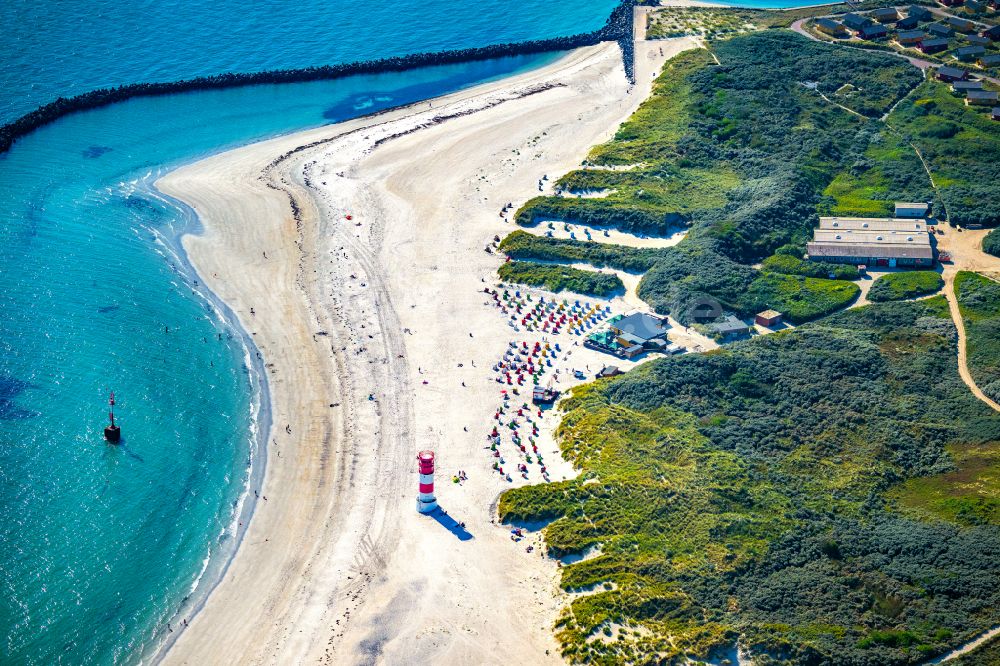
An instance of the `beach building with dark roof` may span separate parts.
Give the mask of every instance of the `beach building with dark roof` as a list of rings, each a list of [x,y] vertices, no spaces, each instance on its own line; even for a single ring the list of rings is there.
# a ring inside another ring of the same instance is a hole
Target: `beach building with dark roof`
[[[987,46],[992,42],[988,38],[984,37],[974,34],[968,34],[964,36],[964,37],[967,42],[972,45]]]
[[[981,56],[977,60],[977,64],[981,67],[987,68],[988,67],[996,67],[1000,66],[1000,54],[989,54]]]
[[[626,358],[632,358],[646,351],[663,351],[669,346],[666,337],[669,326],[666,319],[652,314],[639,312],[625,316],[620,315],[609,320],[608,326],[588,335],[584,342],[585,348],[594,349]]]
[[[991,116],[992,120],[996,121],[1000,121],[1000,107],[994,107],[991,111]]]
[[[925,220],[912,219],[854,218],[820,218],[820,226],[815,230],[813,241],[807,244],[808,259],[857,265],[894,266],[931,266],[933,262],[933,250]]]
[[[985,49],[983,46],[975,45],[957,48],[953,54],[956,59],[965,62],[969,62],[973,61],[978,57],[985,54]]]
[[[716,336],[726,340],[730,340],[746,336],[751,334],[753,329],[750,325],[733,315],[727,315],[724,319],[709,326],[709,330]]]
[[[893,7],[888,7],[886,8],[881,8],[877,9],[872,12],[874,19],[880,23],[887,24],[896,22],[899,18],[898,11]]]
[[[998,100],[998,93],[994,91],[979,90],[981,91],[969,91],[966,96],[966,105],[985,106],[994,106]]]
[[[869,24],[872,22],[870,18],[853,13],[846,13],[841,19],[842,23],[850,29],[856,31]]]
[[[630,340],[641,344],[657,338],[662,338],[666,336],[669,326],[664,319],[647,313],[637,312],[621,318],[610,325],[611,330],[620,336],[628,336]]]
[[[849,32],[843,24],[833,20],[825,18],[819,18],[815,24],[818,31],[831,36],[838,37],[848,36]]]
[[[993,41],[1000,41],[1000,26],[993,26],[982,31],[981,35]]]
[[[902,31],[897,34],[896,40],[900,45],[907,46],[919,44],[927,35],[921,30],[914,30],[912,31]]]
[[[979,0],[966,0],[965,5],[966,9],[972,12],[977,14],[985,12],[987,8],[987,4]]]
[[[914,18],[920,21],[927,21],[932,19],[932,13],[924,7],[917,5],[911,5],[907,10],[907,17]]]
[[[864,26],[855,33],[862,39],[867,40],[874,40],[886,38],[888,34],[888,28],[882,24],[875,23]]]
[[[937,78],[942,81],[949,82],[968,79],[968,71],[958,68],[945,66],[938,69],[936,75]]]
[[[933,23],[926,27],[927,32],[938,37],[952,37],[955,31],[949,26],[939,23]]]
[[[895,218],[918,219],[923,223],[923,218],[927,217],[929,210],[929,204],[924,202],[896,202],[894,206],[894,212]],[[919,226],[914,230],[921,230]]]
[[[897,30],[911,30],[916,29],[919,25],[919,19],[911,16],[902,18],[896,22],[895,26]]]
[[[955,7],[960,6],[964,4],[964,0],[937,0],[939,4],[940,4],[946,7]]]
[[[940,52],[946,50],[949,46],[949,40],[944,38],[934,38],[932,39],[923,39],[917,46],[917,48],[924,53],[930,54]]]

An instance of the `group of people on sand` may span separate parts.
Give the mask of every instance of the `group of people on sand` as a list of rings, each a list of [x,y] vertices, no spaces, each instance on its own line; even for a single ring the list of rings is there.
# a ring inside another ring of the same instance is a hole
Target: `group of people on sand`
[[[560,302],[552,298],[547,299],[541,295],[532,296],[530,292],[503,290],[485,288],[483,292],[492,297],[493,304],[504,314],[508,316],[508,325],[516,331],[539,332],[556,335],[564,331],[577,336],[582,336],[609,316],[611,311],[610,306],[575,300],[572,304],[565,298]]]
[[[543,481],[550,481],[549,472],[538,446],[540,426],[544,418],[544,411],[521,397],[521,389],[534,389],[548,379],[549,383],[558,382],[562,368],[573,351],[557,340],[560,335],[579,335],[610,315],[610,308],[600,304],[556,299],[532,292],[505,288],[501,285],[498,289],[485,288],[483,292],[491,297],[492,304],[510,317],[511,322],[519,322],[524,332],[542,333],[541,339],[532,340],[510,340],[503,355],[492,367],[495,382],[501,384],[500,403],[494,413],[494,426],[486,435],[487,444],[485,448],[493,459],[492,467],[505,481],[512,482],[511,465],[524,480],[530,479],[530,466],[537,465]]]

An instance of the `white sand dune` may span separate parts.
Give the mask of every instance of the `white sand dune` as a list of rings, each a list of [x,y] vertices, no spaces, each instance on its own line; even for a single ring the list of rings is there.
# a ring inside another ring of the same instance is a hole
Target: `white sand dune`
[[[638,45],[638,85],[627,86],[616,44],[579,49],[544,68],[392,112],[251,145],[181,168],[157,183],[161,190],[193,205],[204,223],[204,234],[183,241],[203,280],[232,307],[261,350],[269,369],[274,424],[262,500],[226,576],[163,659],[170,663],[537,663],[560,660],[551,627],[564,598],[557,589],[557,564],[510,541],[508,529],[494,524],[495,501],[508,484],[491,470],[482,432],[491,425],[498,390],[489,370],[514,335],[481,292],[494,281],[501,258],[482,249],[495,237],[515,228],[497,214],[507,200],[519,204],[534,195],[540,174],[562,174],[579,164],[593,144],[606,140],[647,94],[653,74],[665,59],[695,44],[686,39]],[[438,452],[438,500],[474,537],[462,541],[440,521],[415,513],[415,453],[425,447]],[[550,433],[544,443],[555,480],[573,472],[558,461]],[[470,476],[464,485],[450,483],[459,468]],[[577,363],[602,363],[581,349]]]

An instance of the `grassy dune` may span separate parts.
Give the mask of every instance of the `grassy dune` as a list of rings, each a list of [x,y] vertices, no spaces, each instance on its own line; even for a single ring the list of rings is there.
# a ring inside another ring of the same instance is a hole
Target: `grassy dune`
[[[815,664],[915,664],[1000,620],[1000,575],[993,558],[1000,541],[996,509],[979,510],[974,524],[940,508],[933,522],[896,508],[897,489],[913,504],[911,484],[936,482],[968,462],[967,451],[995,449],[1000,419],[972,397],[958,378],[952,328],[943,299],[876,305],[835,315],[820,323],[734,345],[723,351],[653,361],[623,376],[575,389],[565,404],[566,415],[560,429],[563,451],[583,472],[573,481],[517,489],[503,494],[499,511],[506,520],[552,520],[544,533],[553,554],[578,553],[600,545],[599,555],[562,568],[562,586],[589,592],[573,599],[556,629],[566,657],[574,663],[640,662],[651,652],[674,664],[685,654],[704,655],[741,637],[756,655],[773,655],[762,663]]]

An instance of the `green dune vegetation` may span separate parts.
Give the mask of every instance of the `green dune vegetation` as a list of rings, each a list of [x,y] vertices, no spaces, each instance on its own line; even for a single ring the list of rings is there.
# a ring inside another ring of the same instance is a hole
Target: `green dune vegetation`
[[[1000,229],[994,229],[985,236],[982,243],[982,247],[983,251],[994,256],[1000,256]]]
[[[920,151],[934,176],[934,180],[947,217],[954,225],[983,224],[989,226],[1000,224],[1000,200],[997,190],[1000,179],[1000,123],[990,120],[988,110],[966,105],[963,99],[951,93],[948,85],[929,79],[920,86],[890,114],[887,123],[910,140]],[[930,200],[917,197],[915,201]]]
[[[638,294],[656,310],[689,324],[692,305],[710,297],[743,317],[769,307],[785,312],[791,322],[802,322],[840,309],[857,297],[857,287],[827,278],[851,279],[850,269],[813,266],[800,262],[826,188],[841,173],[859,161],[883,126],[877,119],[923,80],[917,69],[882,53],[848,50],[809,41],[790,32],[768,30],[741,35],[712,45],[712,50],[691,50],[669,61],[654,86],[653,94],[607,143],[595,147],[583,167],[556,181],[563,190],[608,190],[614,193],[606,198],[537,197],[525,203],[515,220],[526,226],[551,218],[651,233],[668,233],[682,223],[690,227],[686,237],[674,247],[640,253],[626,248],[589,249],[594,243],[516,237],[503,243],[518,258],[544,258],[551,261],[578,261],[582,255],[600,260],[595,264],[645,272]],[[835,95],[848,83],[853,91],[850,102],[865,118],[850,114],[819,95]]]
[[[868,300],[878,302],[902,300],[935,293],[943,287],[944,281],[936,271],[907,271],[887,274],[880,277],[873,284],[868,294]]]
[[[884,126],[870,135],[867,148],[858,160],[835,178],[825,190],[821,211],[836,215],[884,216],[891,214],[893,202],[898,200],[935,201],[934,214],[959,225],[980,224],[991,226],[1000,223],[1000,201],[997,196],[997,185],[1000,181],[1000,126],[981,110],[966,105],[961,97],[951,92],[947,84],[931,79],[920,85],[890,113]],[[913,150],[919,150],[934,177],[937,193],[932,187],[923,165]]]
[[[553,292],[570,291],[580,294],[607,297],[624,290],[624,286],[619,277],[613,274],[578,269],[567,266],[520,261],[510,261],[499,268],[499,276],[503,281],[541,287]]]
[[[962,271],[956,276],[955,289],[960,311],[965,325],[967,339],[966,350],[968,366],[974,380],[981,390],[994,400],[1000,401],[1000,283],[977,273]]]
[[[958,377],[954,329],[943,297],[919,301],[879,304],[840,313],[813,324],[735,344],[714,352],[655,360],[616,378],[578,387],[563,404],[566,413],[559,430],[564,455],[582,471],[574,480],[510,490],[502,496],[499,511],[509,521],[551,521],[543,530],[551,555],[590,554],[562,568],[562,587],[575,593],[556,627],[565,657],[574,663],[658,662],[679,663],[686,656],[705,656],[740,641],[763,664],[916,664],[1000,621],[1000,572],[994,564],[1000,538],[996,508],[976,508],[972,519],[949,507],[983,502],[979,486],[951,484],[949,474],[995,475],[996,450],[1000,418],[974,398]],[[941,509],[927,491],[908,483],[928,479],[949,489]]]
[[[874,126],[863,138],[867,146],[849,168],[839,173],[825,189],[820,204],[820,211],[824,214],[839,216],[892,217],[895,201],[935,201],[936,196],[928,176],[913,147],[900,133],[891,129],[891,125]],[[943,212],[937,204],[939,214]]]
[[[645,250],[514,232],[500,248],[516,259],[587,264],[644,273],[638,294],[654,308],[686,323],[692,305],[708,295],[742,316],[769,306],[799,326],[708,352],[652,360],[623,375],[578,387],[559,406],[566,412],[557,433],[563,453],[581,472],[574,480],[508,490],[498,504],[503,520],[543,524],[549,554],[566,558],[560,582],[571,595],[555,629],[564,655],[571,663],[687,663],[690,658],[722,657],[738,640],[759,665],[910,665],[944,653],[1000,621],[1000,417],[972,395],[958,375],[955,329],[943,296],[842,309],[857,297],[856,269],[801,260],[819,211],[886,215],[890,200],[931,200],[935,195],[911,142],[926,154],[949,212],[967,222],[1000,202],[1000,197],[977,209],[974,201],[996,181],[977,144],[992,133],[907,62],[884,54],[815,43],[783,30],[754,30],[679,56],[666,64],[651,97],[608,143],[595,147],[582,168],[557,181],[562,190],[608,190],[606,198],[541,197],[527,202],[516,218],[525,226],[556,217],[653,233],[672,231],[680,220],[689,231],[675,247]],[[957,283],[975,375],[996,394],[1000,284],[963,272]],[[887,279],[875,292],[898,298],[939,287],[937,274]]]

